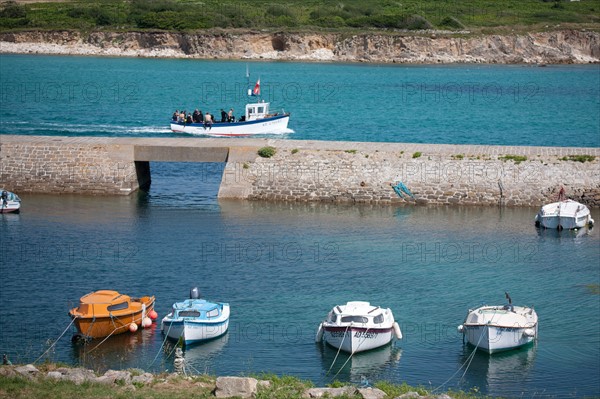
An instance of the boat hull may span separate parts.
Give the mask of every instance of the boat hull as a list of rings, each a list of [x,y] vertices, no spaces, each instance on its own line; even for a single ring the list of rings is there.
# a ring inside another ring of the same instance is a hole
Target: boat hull
[[[139,326],[141,326],[143,318],[151,311],[153,310],[155,299],[154,297],[144,297],[139,300],[145,307],[142,306],[134,311],[123,314],[108,316],[88,316],[74,315],[73,311],[70,312],[70,316],[75,319],[74,324],[80,334],[87,338],[100,338],[124,333],[129,331],[130,324],[134,323]]]
[[[0,207],[0,213],[19,213],[20,211],[20,203],[15,201],[9,201],[8,203],[1,206]]]
[[[162,320],[162,332],[169,338],[173,340],[178,340],[181,338],[184,344],[187,345],[203,342],[215,339],[220,337],[226,333],[228,329],[229,322],[228,318],[219,322],[211,322],[211,323],[189,320],[172,320],[166,317]]]
[[[537,336],[537,325],[534,327],[502,327],[490,325],[468,326],[464,325],[464,333],[468,342],[479,349],[489,353],[493,353],[520,348],[533,342]],[[534,330],[534,334],[527,334],[529,330]]]
[[[201,123],[183,124],[185,123],[171,121],[170,127],[173,132],[227,137],[243,136],[278,133],[284,133],[288,132],[289,114],[248,121],[227,123],[229,122],[213,123],[210,127],[206,127]]]
[[[567,200],[546,205],[542,207],[536,216],[535,220],[536,224],[543,228],[552,229],[577,229],[593,225],[594,222],[591,216],[589,209],[584,205],[572,200]]]
[[[388,344],[392,341],[393,335],[393,327],[372,329],[352,327],[331,327],[323,326],[323,337],[326,343],[335,348],[350,353],[357,353],[377,348]]]

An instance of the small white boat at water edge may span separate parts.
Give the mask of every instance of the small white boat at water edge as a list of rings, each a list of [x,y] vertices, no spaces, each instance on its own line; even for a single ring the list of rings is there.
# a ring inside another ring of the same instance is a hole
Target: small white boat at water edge
[[[2,189],[0,189],[0,213],[11,213],[9,212],[20,213],[21,199],[15,193]]]
[[[557,195],[557,201],[543,206],[535,217],[535,223],[536,227],[543,227],[549,229],[556,229],[560,230],[565,229],[578,229],[587,226],[592,227],[594,223],[590,211],[587,206],[576,201],[567,198],[564,187],[561,187]]]
[[[186,123],[179,121],[171,121],[170,127],[173,132],[182,133],[200,134],[211,136],[247,136],[263,134],[272,134],[289,133],[288,125],[290,114],[283,111],[280,113],[270,113],[269,106],[271,104],[264,102],[247,104],[243,120],[232,122],[213,122],[209,124],[203,123]]]
[[[509,301],[509,305],[491,306],[484,306],[474,309],[470,309],[462,325],[458,325],[458,331],[463,333],[469,343],[479,349],[491,353],[518,348],[533,342],[538,337],[538,317],[534,309],[526,306],[513,306],[509,294],[505,294]]]
[[[226,333],[228,329],[230,310],[229,303],[211,302],[199,298],[199,292],[197,288],[193,288],[190,293],[190,298],[182,302],[178,302],[174,304],[171,312],[162,319],[161,324],[161,331],[173,340],[178,340],[181,338],[185,345],[211,340],[219,337]]]
[[[390,343],[394,337],[401,340],[402,336],[399,326],[395,321],[392,311],[388,308],[382,308],[363,301],[351,301],[343,305],[335,306],[329,313],[326,320],[319,325],[315,339],[317,343],[323,340],[328,344],[340,350],[351,353],[355,353],[377,348]]]

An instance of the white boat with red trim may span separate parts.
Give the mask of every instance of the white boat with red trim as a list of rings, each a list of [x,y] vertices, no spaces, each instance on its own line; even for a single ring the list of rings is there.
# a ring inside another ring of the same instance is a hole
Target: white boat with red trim
[[[401,339],[402,335],[399,325],[395,321],[391,309],[372,305],[368,302],[360,301],[351,301],[343,305],[335,306],[329,313],[326,320],[319,325],[315,339],[317,343],[323,340],[331,346],[340,350],[351,353],[361,352],[380,347],[390,343],[393,338]]]

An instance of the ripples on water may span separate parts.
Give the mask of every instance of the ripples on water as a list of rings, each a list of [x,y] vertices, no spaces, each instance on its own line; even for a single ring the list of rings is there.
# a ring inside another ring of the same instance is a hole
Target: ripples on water
[[[452,377],[445,387],[468,389],[475,386],[488,394],[505,396],[598,395],[600,346],[599,298],[588,285],[599,284],[599,229],[560,233],[535,229],[532,222],[537,208],[348,206],[344,205],[216,201],[222,165],[152,163],[153,182],[149,192],[120,197],[23,195],[23,213],[0,215],[2,289],[0,293],[1,351],[9,354],[13,361],[31,361],[39,356],[70,322],[66,312],[85,293],[100,289],[113,289],[135,295],[156,294],[158,314],[164,317],[173,302],[186,298],[191,286],[198,286],[206,297],[232,303],[231,329],[225,337],[209,344],[187,348],[184,355],[195,371],[235,375],[265,371],[295,375],[322,385],[335,379],[354,382],[386,380],[436,388]],[[538,344],[528,349],[492,356],[476,353],[467,372],[457,371],[473,351],[456,331],[468,309],[484,303],[504,303],[503,291],[509,291],[515,303],[535,306],[541,320]],[[315,328],[333,306],[351,300],[366,300],[392,309],[405,337],[391,346],[350,358],[341,354],[333,365],[336,350],[314,343]],[[155,328],[111,338],[97,349],[73,345],[64,337],[46,357],[95,369],[139,367],[156,371],[173,368],[170,342],[159,352],[164,337]]]
[[[284,135],[293,139],[505,145],[578,146],[600,147],[598,126],[600,119],[600,77],[598,65],[556,66],[537,68],[529,66],[465,65],[446,65],[426,66],[276,62],[249,62],[252,84],[260,75],[264,100],[272,102],[271,110],[292,112],[289,127],[294,133]],[[169,132],[170,117],[175,109],[192,111],[196,107],[217,114],[219,109],[233,107],[237,116],[242,116],[247,100],[246,63],[231,61],[5,55],[0,66],[0,133],[34,135],[161,137],[191,137]]]

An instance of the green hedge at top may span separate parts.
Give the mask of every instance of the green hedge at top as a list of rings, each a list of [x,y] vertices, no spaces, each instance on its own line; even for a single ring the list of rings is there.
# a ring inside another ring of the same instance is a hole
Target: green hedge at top
[[[493,2],[485,0],[472,0],[468,2],[450,2],[435,0],[405,0],[401,2],[390,0],[345,0],[333,2],[324,2],[297,0],[104,0],[100,4],[95,0],[21,4],[11,1],[0,3],[0,29],[76,29],[87,30],[102,27],[116,29],[159,29],[169,31],[183,31],[212,28],[245,28],[258,29],[279,28],[368,29],[391,30],[418,30],[436,28],[456,30],[500,26],[519,26],[568,23],[594,24],[600,22],[597,3],[591,1],[569,2],[549,2],[542,0],[509,0]]]

